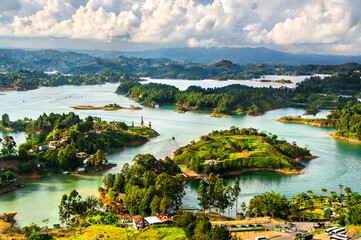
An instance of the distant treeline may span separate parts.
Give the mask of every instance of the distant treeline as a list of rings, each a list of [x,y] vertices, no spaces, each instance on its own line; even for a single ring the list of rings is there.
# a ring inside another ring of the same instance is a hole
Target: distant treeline
[[[49,74],[39,71],[24,71],[20,70],[22,71],[12,72],[13,73],[0,74],[0,90],[27,90],[34,89],[40,86],[49,86],[72,85],[88,85],[103,84],[106,82],[110,82],[117,83],[127,81],[137,81],[140,79],[134,76],[130,76],[124,73],[111,72],[107,72],[98,74],[83,74],[71,75],[53,74]]]
[[[118,87],[117,92],[125,94],[129,97],[139,100],[139,102],[146,105],[167,104],[175,104],[179,105],[187,110],[204,109],[213,109],[215,113],[236,113],[238,114],[245,113],[249,115],[261,114],[270,109],[288,106],[302,106],[315,109],[326,108],[341,108],[345,107],[350,99],[346,97],[339,97],[338,94],[345,92],[351,92],[354,94],[360,94],[361,88],[359,71],[354,73],[336,76],[326,77],[322,79],[318,77],[312,77],[298,84],[295,89],[291,89],[283,87],[276,89],[271,87],[267,88],[258,88],[245,86],[236,84],[218,88],[210,88],[206,89],[195,86],[191,86],[187,89],[182,91],[173,86],[163,84],[151,83],[143,85],[135,82],[125,82]]]

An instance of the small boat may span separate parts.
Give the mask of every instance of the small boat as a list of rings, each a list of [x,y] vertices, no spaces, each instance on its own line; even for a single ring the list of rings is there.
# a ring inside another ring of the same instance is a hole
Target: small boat
[[[70,173],[67,171],[64,172],[62,172],[62,174],[67,175]]]

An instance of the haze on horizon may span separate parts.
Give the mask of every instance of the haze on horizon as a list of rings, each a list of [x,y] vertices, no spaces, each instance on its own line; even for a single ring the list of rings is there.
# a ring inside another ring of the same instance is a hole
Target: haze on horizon
[[[324,54],[355,55],[361,55],[361,1],[357,0],[246,0],[143,0],[134,1],[128,0],[2,0],[0,7],[0,47],[23,48],[59,48],[82,49],[121,50],[141,50],[168,47],[264,47],[289,52],[302,52]]]

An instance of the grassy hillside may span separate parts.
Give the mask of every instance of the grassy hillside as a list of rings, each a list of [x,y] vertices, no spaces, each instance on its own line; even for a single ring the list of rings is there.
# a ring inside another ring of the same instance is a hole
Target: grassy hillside
[[[231,128],[231,130],[223,131],[215,131],[203,137],[198,141],[187,145],[176,150],[174,156],[173,160],[179,163],[187,164],[187,168],[199,173],[217,172],[221,173],[226,171],[241,170],[244,168],[274,168],[288,170],[294,170],[302,165],[294,159],[306,156],[310,156],[310,152],[305,148],[298,147],[295,143],[291,144],[283,140],[278,140],[276,135],[269,136],[263,132],[259,133],[254,129],[243,129]],[[205,163],[206,160],[216,160],[218,164],[214,165]]]

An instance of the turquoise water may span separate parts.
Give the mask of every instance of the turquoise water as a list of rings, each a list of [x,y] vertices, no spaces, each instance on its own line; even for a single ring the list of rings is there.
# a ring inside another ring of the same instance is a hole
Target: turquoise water
[[[337,190],[340,183],[357,191],[361,191],[359,183],[361,179],[361,145],[329,137],[326,133],[334,130],[329,128],[321,128],[304,125],[286,124],[273,121],[285,115],[302,115],[303,109],[297,108],[286,108],[270,111],[262,116],[235,116],[231,118],[212,118],[207,115],[211,112],[203,111],[180,113],[174,112],[176,106],[163,106],[159,108],[147,108],[139,111],[123,110],[113,112],[95,111],[74,111],[83,118],[89,115],[98,116],[107,121],[113,120],[124,121],[130,125],[133,120],[138,126],[142,115],[146,124],[150,120],[153,128],[161,134],[147,143],[108,155],[109,161],[119,164],[116,168],[110,170],[110,172],[118,172],[124,163],[130,163],[135,154],[142,153],[151,153],[160,158],[167,156],[172,156],[174,150],[192,140],[196,140],[213,130],[226,129],[232,126],[243,127],[252,127],[276,134],[280,137],[290,141],[294,141],[301,146],[308,146],[312,154],[320,157],[303,163],[307,166],[304,170],[305,175],[289,176],[276,173],[249,173],[227,178],[227,182],[231,184],[237,176],[240,180],[242,192],[238,202],[247,201],[254,195],[271,190],[284,193],[288,196],[310,189],[317,193],[324,187],[330,190]],[[40,179],[25,180],[26,187],[20,190],[0,196],[0,212],[18,211],[17,220],[21,226],[34,222],[41,224],[41,219],[50,218],[50,224],[58,223],[58,205],[62,195],[76,189],[83,195],[97,194],[97,187],[102,186],[102,179],[106,172],[96,174],[71,176],[58,175]],[[95,86],[64,86],[53,88],[41,88],[33,91],[23,92],[6,92],[4,97],[0,95],[0,114],[8,113],[11,119],[27,117],[34,118],[40,114],[54,112],[60,113],[72,111],[67,106],[80,105],[89,105],[102,106],[109,103],[116,103],[126,108],[137,103],[120,95],[114,94],[117,84],[107,84]],[[197,206],[196,194],[197,182],[192,182],[188,188],[183,202],[185,206]],[[26,139],[24,133],[12,133],[19,144]],[[176,141],[171,141],[171,137],[175,137]],[[319,114],[326,115],[326,111]]]

